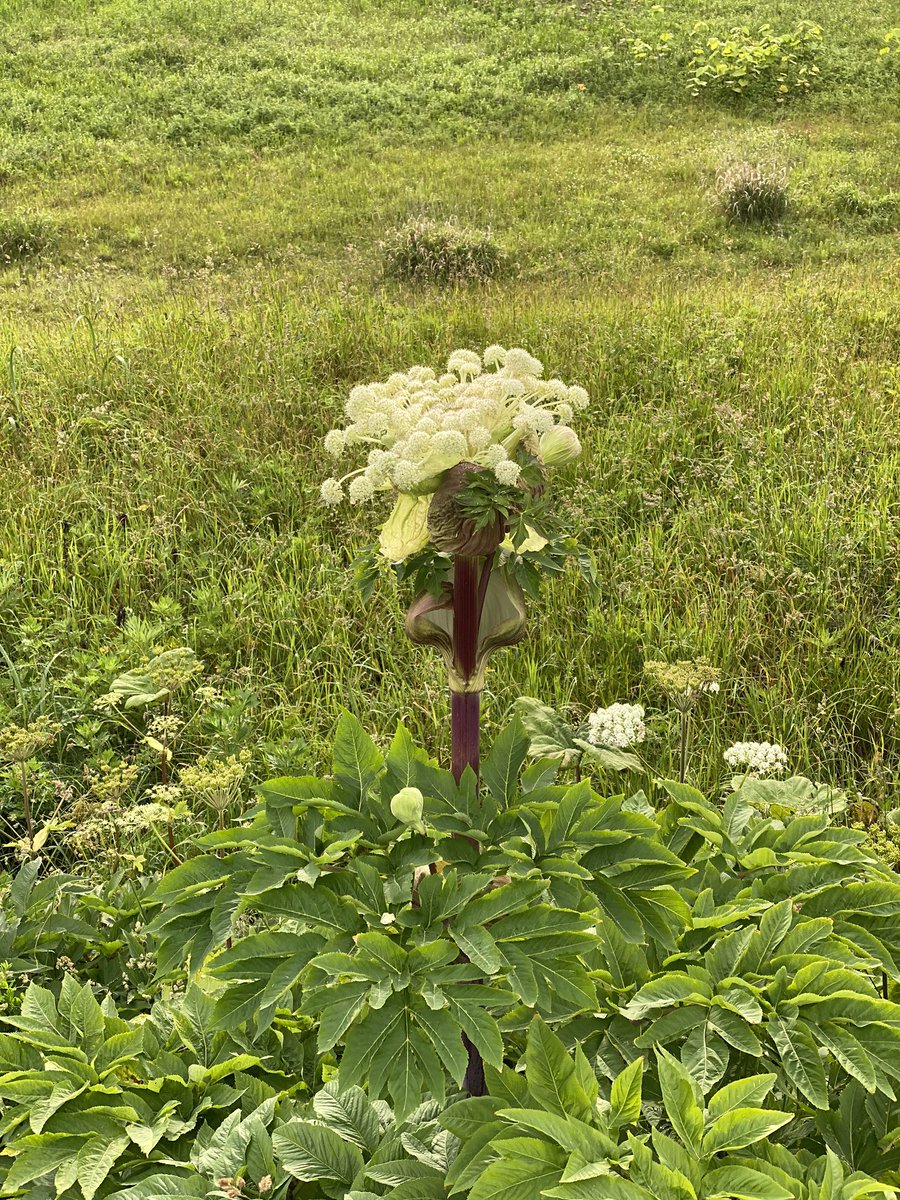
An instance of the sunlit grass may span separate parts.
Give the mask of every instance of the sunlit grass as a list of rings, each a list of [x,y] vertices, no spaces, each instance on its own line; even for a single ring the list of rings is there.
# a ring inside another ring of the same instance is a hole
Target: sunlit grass
[[[786,109],[694,103],[685,92],[679,59],[642,66],[628,60],[624,34],[660,19],[640,6],[491,3],[169,4],[159,13],[119,0],[102,6],[3,4],[15,50],[8,87],[25,84],[0,113],[0,211],[46,214],[54,242],[0,271],[4,308],[0,318],[0,638],[35,689],[45,671],[66,711],[83,714],[107,685],[104,648],[120,646],[126,615],[160,616],[224,678],[253,696],[231,736],[269,742],[302,738],[317,759],[343,706],[383,735],[401,718],[436,751],[447,747],[445,683],[437,663],[401,637],[402,598],[383,586],[367,609],[352,591],[352,557],[373,534],[372,514],[324,512],[315,499],[324,469],[319,445],[352,385],[419,361],[437,365],[453,346],[520,343],[592,394],[581,463],[566,473],[561,492],[597,561],[597,587],[572,574],[549,583],[524,645],[495,658],[486,696],[487,725],[496,726],[520,691],[572,710],[638,696],[643,658],[704,654],[723,668],[725,683],[698,736],[695,773],[706,784],[721,774],[721,748],[739,736],[782,741],[798,771],[854,783],[880,802],[890,800],[898,769],[900,483],[897,264],[897,124],[885,117],[891,67],[877,61],[880,15],[839,1],[782,5],[785,22],[809,16],[824,25],[823,74],[815,95]],[[511,260],[501,282],[459,290],[388,284],[378,245],[397,224],[425,216],[492,229]],[[714,193],[715,171],[729,151],[748,142],[776,145],[790,166],[790,211],[776,228],[742,229],[723,220]],[[668,716],[655,712],[650,749],[668,770]],[[680,38],[697,15],[686,1],[667,10]],[[724,0],[706,14],[723,25],[746,17]],[[0,707],[16,700],[4,677]]]

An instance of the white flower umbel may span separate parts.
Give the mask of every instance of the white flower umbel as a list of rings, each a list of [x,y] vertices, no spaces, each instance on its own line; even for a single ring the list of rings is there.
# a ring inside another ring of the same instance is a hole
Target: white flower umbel
[[[781,745],[768,742],[740,742],[734,744],[724,751],[724,760],[729,767],[757,777],[782,774],[788,768],[788,759]]]
[[[321,489],[322,502],[334,505],[347,497],[357,505],[391,490],[407,497],[431,497],[447,471],[464,461],[494,470],[500,482],[515,484],[520,475],[516,458],[522,450],[546,466],[560,465],[581,451],[577,438],[566,422],[589,402],[587,392],[557,379],[543,380],[543,365],[524,349],[490,345],[482,356],[463,348],[450,354],[444,375],[422,365],[389,375],[388,380],[353,387],[345,407],[348,425],[328,432],[323,448],[333,459],[356,458],[344,477],[326,480]],[[395,552],[403,546],[394,536],[388,541]],[[545,460],[541,445],[549,450]]]
[[[644,719],[645,711],[642,706],[617,703],[605,708],[599,708],[587,717],[588,735],[587,740],[593,745],[619,749],[625,749],[644,741],[646,734]]]

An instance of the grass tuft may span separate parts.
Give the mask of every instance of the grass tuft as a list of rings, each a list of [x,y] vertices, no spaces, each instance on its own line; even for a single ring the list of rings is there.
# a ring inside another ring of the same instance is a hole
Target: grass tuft
[[[727,163],[716,174],[715,187],[723,213],[729,221],[742,224],[763,223],[774,223],[784,218],[788,209],[788,173],[786,167],[776,162],[764,163],[743,160]]]
[[[32,211],[16,211],[8,213],[0,212],[0,263],[10,264],[45,255],[58,241],[58,229],[56,223],[44,213]]]
[[[506,266],[506,256],[490,230],[481,230],[462,225],[453,219],[443,220],[419,218],[407,222],[391,233],[381,244],[386,276],[403,281],[425,283],[453,284],[496,279]]]

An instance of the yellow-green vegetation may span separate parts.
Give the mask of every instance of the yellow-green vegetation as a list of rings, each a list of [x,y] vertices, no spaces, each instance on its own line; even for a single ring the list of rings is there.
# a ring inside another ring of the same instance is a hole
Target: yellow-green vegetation
[[[156,736],[157,783],[211,748],[226,756],[253,747],[252,779],[268,770],[261,758],[309,767],[321,759],[342,706],[383,732],[402,719],[437,753],[447,749],[442,668],[401,636],[404,595],[383,582],[365,607],[350,586],[352,559],[376,529],[371,513],[321,508],[318,487],[330,469],[320,447],[351,386],[421,362],[439,367],[455,346],[524,345],[558,375],[585,384],[594,403],[578,427],[584,458],[561,473],[557,491],[596,562],[595,585],[573,571],[547,584],[524,645],[493,660],[485,703],[489,731],[523,692],[572,713],[625,699],[644,699],[658,769],[678,769],[677,714],[643,693],[643,661],[704,658],[721,670],[721,692],[697,714],[690,771],[708,785],[723,775],[722,749],[749,736],[783,743],[795,770],[894,805],[900,746],[900,489],[897,265],[899,56],[889,51],[898,11],[844,0],[788,0],[764,11],[733,1],[607,4],[597,0],[277,0],[74,3],[1,2],[3,74],[0,84],[0,505],[0,644],[9,662],[0,679],[0,725],[51,712],[66,728],[50,754],[59,773],[131,752],[96,709],[114,679],[169,647],[192,646],[220,699],[179,738]],[[509,260],[496,282],[402,284],[386,275],[382,245],[404,222],[426,219],[492,232]],[[782,164],[788,205],[776,221],[744,227],[723,217],[714,182],[724,163]],[[786,79],[771,39],[794,47]],[[739,88],[725,76],[748,63]]]

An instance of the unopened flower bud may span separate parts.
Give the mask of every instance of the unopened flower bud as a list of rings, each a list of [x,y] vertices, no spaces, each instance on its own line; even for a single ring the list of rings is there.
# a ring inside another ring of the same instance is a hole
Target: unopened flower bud
[[[555,426],[540,437],[540,458],[548,466],[560,466],[572,461],[581,454],[581,445],[577,436],[573,430],[566,426]]]
[[[409,786],[395,794],[390,803],[390,809],[396,819],[408,825],[419,824],[422,818],[424,803],[424,798],[422,792],[417,787]]]

